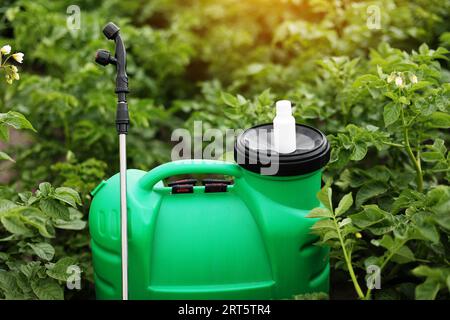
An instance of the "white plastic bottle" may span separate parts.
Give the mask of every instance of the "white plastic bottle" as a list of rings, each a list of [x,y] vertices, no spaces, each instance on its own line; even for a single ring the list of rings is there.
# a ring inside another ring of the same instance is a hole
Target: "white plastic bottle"
[[[274,144],[275,150],[279,153],[290,153],[296,151],[296,128],[295,119],[292,115],[292,111],[291,102],[288,100],[281,100],[276,102],[276,115],[273,121]]]

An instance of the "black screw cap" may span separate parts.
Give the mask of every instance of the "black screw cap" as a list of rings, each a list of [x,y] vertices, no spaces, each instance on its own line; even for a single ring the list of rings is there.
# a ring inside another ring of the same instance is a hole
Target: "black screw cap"
[[[121,29],[113,23],[111,22],[110,22],[103,28],[103,32],[106,37],[111,40],[112,38],[113,40],[119,31]]]

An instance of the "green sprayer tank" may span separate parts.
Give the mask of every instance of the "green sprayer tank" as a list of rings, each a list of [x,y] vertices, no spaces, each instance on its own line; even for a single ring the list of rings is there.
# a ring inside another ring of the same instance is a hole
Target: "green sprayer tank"
[[[249,128],[236,138],[234,149],[235,163],[212,160],[178,160],[161,165],[147,172],[139,170],[127,170],[128,230],[128,282],[130,299],[289,299],[295,295],[316,292],[329,292],[329,272],[328,249],[314,244],[317,240],[310,230],[315,219],[305,217],[310,210],[320,205],[316,195],[321,186],[321,172],[330,155],[330,148],[326,138],[319,130],[303,125],[295,125],[296,151],[286,154],[280,154],[273,150],[272,123]],[[121,263],[119,174],[100,184],[92,193],[94,195],[89,218],[97,299],[121,299]],[[197,183],[193,178],[172,182],[168,186],[163,182],[171,176],[198,175],[226,176],[227,181],[207,179]]]

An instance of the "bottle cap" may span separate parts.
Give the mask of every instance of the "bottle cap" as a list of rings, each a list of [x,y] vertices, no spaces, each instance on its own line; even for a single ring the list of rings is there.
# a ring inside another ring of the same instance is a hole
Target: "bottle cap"
[[[291,102],[288,100],[280,100],[276,102],[276,113],[277,117],[279,115],[283,116],[287,115],[288,116],[292,115],[292,111]]]

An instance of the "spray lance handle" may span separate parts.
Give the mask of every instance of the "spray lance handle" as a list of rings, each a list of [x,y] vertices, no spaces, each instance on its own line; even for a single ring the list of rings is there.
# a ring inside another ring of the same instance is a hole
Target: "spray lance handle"
[[[116,66],[116,85],[115,92],[118,97],[116,116],[116,127],[118,134],[127,134],[129,126],[129,118],[128,107],[126,99],[126,95],[129,91],[128,86],[128,77],[126,71],[126,52],[124,44],[120,34],[120,28],[110,21],[103,29],[103,32],[106,38],[115,42],[115,53],[113,57],[108,50],[101,49],[96,51],[95,61],[100,65],[105,66],[109,64],[112,64]]]

